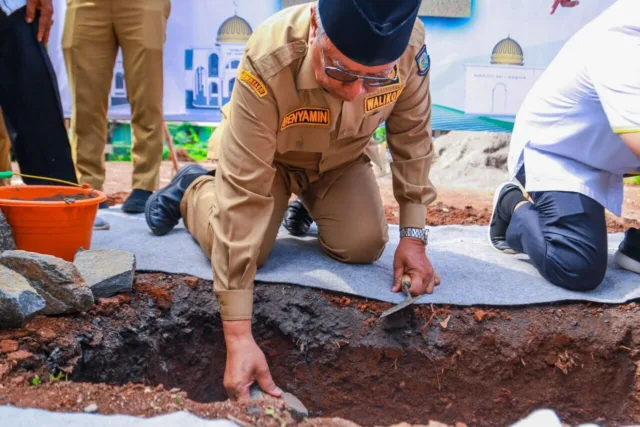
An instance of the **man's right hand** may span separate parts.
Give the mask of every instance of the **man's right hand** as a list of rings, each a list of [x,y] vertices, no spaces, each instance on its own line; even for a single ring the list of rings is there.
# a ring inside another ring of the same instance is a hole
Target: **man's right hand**
[[[227,356],[224,380],[224,386],[231,400],[250,400],[250,387],[256,381],[263,391],[275,397],[281,397],[283,391],[276,386],[271,376],[265,356],[252,337],[250,321],[223,321],[223,327],[227,350]]]
[[[27,23],[31,24],[35,19],[37,10],[39,10],[40,14],[37,37],[38,42],[42,42],[46,45],[48,42],[53,21],[53,13],[54,13],[52,0],[27,0],[25,18]]]

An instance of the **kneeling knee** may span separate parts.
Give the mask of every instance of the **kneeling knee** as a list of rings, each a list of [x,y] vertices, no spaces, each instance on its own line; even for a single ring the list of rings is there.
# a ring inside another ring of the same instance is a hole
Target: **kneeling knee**
[[[586,260],[572,267],[571,270],[554,268],[554,271],[548,274],[550,281],[556,285],[574,291],[582,292],[595,290],[603,281],[606,271],[607,264],[606,259],[601,261],[593,260],[590,261]]]
[[[321,243],[326,252],[332,257],[342,262],[357,264],[369,264],[374,262],[379,259],[383,252],[388,240],[387,229],[380,228],[366,234],[346,236],[340,236],[334,241],[330,241],[320,238]]]

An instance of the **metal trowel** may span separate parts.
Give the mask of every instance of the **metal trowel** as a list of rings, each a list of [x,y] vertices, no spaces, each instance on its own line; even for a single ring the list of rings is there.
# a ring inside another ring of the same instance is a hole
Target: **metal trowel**
[[[380,318],[382,318],[399,311],[409,306],[415,302],[423,296],[419,295],[414,297],[410,294],[411,280],[409,275],[405,274],[402,278],[402,289],[406,295],[406,299],[401,303],[387,310],[381,314]]]
[[[288,392],[284,392],[282,398],[287,408],[292,412],[303,417],[309,417],[309,412],[305,405],[294,395]],[[255,383],[250,387],[250,400],[254,401],[258,401],[268,399],[277,399],[267,394],[262,392],[261,388]]]

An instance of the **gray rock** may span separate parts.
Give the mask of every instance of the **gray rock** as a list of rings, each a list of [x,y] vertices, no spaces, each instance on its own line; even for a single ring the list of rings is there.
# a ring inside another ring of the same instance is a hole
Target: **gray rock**
[[[47,315],[85,311],[93,305],[93,295],[74,265],[74,264],[53,256],[18,250],[4,251],[0,258],[0,263],[17,273],[21,274],[46,302],[46,306],[40,313]]]
[[[85,413],[97,413],[98,411],[98,406],[94,403],[85,407],[84,410]]]
[[[15,241],[14,239],[12,230],[5,217],[1,209],[0,210],[0,253],[7,250],[12,250],[16,249]]]
[[[123,251],[113,250],[87,250],[76,253],[74,263],[80,274],[84,279],[87,285],[91,290],[96,300],[99,298],[107,298],[121,292],[130,292],[132,288],[136,264],[135,256],[131,253]]]
[[[46,306],[45,300],[41,297],[25,278],[13,271],[1,265],[0,266],[0,328],[5,328],[20,327],[27,318],[41,310]]]

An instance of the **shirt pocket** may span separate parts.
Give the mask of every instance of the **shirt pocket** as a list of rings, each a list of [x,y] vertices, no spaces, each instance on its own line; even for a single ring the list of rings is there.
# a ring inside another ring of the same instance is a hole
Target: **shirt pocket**
[[[315,128],[312,126],[298,126],[279,132],[276,136],[276,148],[278,153],[283,154],[289,152],[322,153],[328,149],[329,145],[330,133],[328,128]]]
[[[359,137],[371,136],[380,125],[386,120],[386,116],[384,110],[382,110],[371,114],[364,117],[360,128],[356,135]]]

